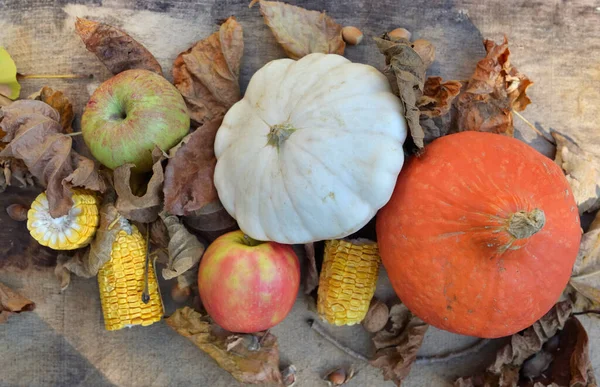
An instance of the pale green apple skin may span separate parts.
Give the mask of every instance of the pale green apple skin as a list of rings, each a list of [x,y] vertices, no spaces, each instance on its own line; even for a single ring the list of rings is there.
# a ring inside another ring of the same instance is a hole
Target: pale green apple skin
[[[190,120],[184,100],[178,90],[162,76],[146,70],[136,69],[122,72],[102,83],[92,95],[85,108],[81,121],[83,138],[95,158],[102,164],[111,169],[129,163],[135,164],[134,172],[146,172],[152,169],[152,152],[155,145],[166,151],[178,143],[189,132]]]

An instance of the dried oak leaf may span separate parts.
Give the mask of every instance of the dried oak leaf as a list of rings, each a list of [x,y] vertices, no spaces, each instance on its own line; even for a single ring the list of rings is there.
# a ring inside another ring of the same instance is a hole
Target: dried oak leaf
[[[31,311],[35,309],[35,303],[9,288],[9,287],[1,283],[0,284],[0,324],[6,322],[8,318],[11,314],[18,313],[26,311]]]
[[[282,378],[279,368],[279,352],[277,338],[269,333],[260,333],[260,348],[256,350],[249,350],[247,345],[237,345],[231,346],[232,342],[237,341],[232,333],[217,335],[215,326],[205,320],[201,314],[188,307],[184,307],[176,311],[173,315],[166,319],[167,324],[177,332],[190,340],[203,351],[213,358],[221,367],[230,373],[239,383],[275,383],[282,384]]]
[[[596,168],[594,159],[590,154],[583,150],[573,141],[557,132],[551,132],[556,144],[556,149],[555,162],[562,168],[571,187],[580,213],[589,212],[593,212],[600,208],[600,171]]]
[[[319,283],[319,274],[317,269],[315,253],[315,248],[314,243],[308,243],[304,244],[304,248],[307,260],[307,270],[304,284],[305,290],[304,289],[305,294],[310,294],[318,287]]]
[[[221,25],[219,30],[203,40],[199,41],[186,51],[179,54],[173,65],[173,76],[175,85],[184,97],[191,119],[201,125],[206,122],[223,116],[228,109],[242,97],[239,85],[239,77],[240,65],[244,47],[242,26],[231,16]]]
[[[583,236],[581,241],[580,248],[567,289],[565,291],[567,296],[572,300],[575,312],[579,312],[596,309],[600,311],[600,212],[599,212],[587,231]]]
[[[212,241],[224,234],[230,231],[236,230],[239,228],[234,218],[229,215],[219,200],[216,200],[208,204],[184,217],[184,223],[208,241]]]
[[[260,0],[259,3],[261,15],[288,56],[293,59],[299,59],[311,53],[329,53],[343,55],[346,45],[342,37],[342,27],[324,13],[309,10],[281,2]],[[252,1],[251,6],[256,2]]]
[[[166,226],[170,239],[168,245],[169,260],[166,266],[162,271],[163,277],[167,280],[177,277],[180,287],[186,287],[191,285],[197,281],[197,272],[199,262],[205,250],[205,246],[192,234],[186,229],[177,216],[161,212],[160,217]],[[183,280],[179,280],[180,276]]]
[[[216,158],[214,152],[214,143],[216,135],[221,123],[221,118],[207,122],[183,139],[181,144],[169,160],[165,172],[165,180],[164,191],[166,212],[177,215],[186,215],[202,208],[206,205],[218,200],[217,192],[213,181],[214,169],[216,165]]]
[[[388,78],[395,94],[398,95],[404,108],[406,118],[412,139],[414,143],[419,149],[423,148],[425,135],[419,121],[420,114],[417,102],[423,94],[424,88],[426,68],[426,64],[416,51],[411,47],[411,43],[406,39],[402,38],[397,39],[391,38],[385,33],[381,38],[375,38],[379,50],[385,57],[386,68],[382,71]]]
[[[80,155],[72,149],[72,138],[63,134],[62,127],[59,122],[60,117],[57,111],[43,102],[34,100],[19,100],[6,107],[2,108],[3,118],[0,122],[0,127],[6,134],[2,141],[11,141],[0,153],[0,157],[13,157],[23,161],[32,175],[38,179],[46,188],[51,216],[56,217],[66,215],[73,204],[71,197],[71,187],[79,187],[102,192],[107,188],[104,180],[98,173],[92,161]]]
[[[423,95],[418,99],[417,103],[420,113],[420,125],[424,132],[424,142],[427,143],[447,134],[452,131],[455,121],[455,116],[454,111],[451,111],[455,99],[461,91],[462,87],[462,83],[454,80],[443,81],[441,77],[427,77],[424,86]]]
[[[67,271],[81,277],[88,278],[96,276],[99,270],[111,257],[112,246],[120,230],[124,230],[130,233],[131,227],[127,220],[120,215],[115,207],[112,203],[104,203],[100,209],[100,222],[93,241],[91,243],[89,249],[83,250],[77,250],[73,256],[60,255],[55,270],[55,274],[61,283],[62,291],[69,285],[70,275]]]
[[[456,104],[458,111],[458,131],[468,131],[466,130],[489,132],[513,136],[514,132],[512,111],[523,111],[531,101],[526,94],[526,89],[534,83],[510,64],[509,60],[510,52],[508,46],[508,41],[505,36],[503,43],[499,45],[488,39],[484,40],[484,45],[487,53],[486,57],[479,61],[471,78],[468,82],[466,91],[459,96]]]
[[[41,90],[29,97],[29,99],[33,99],[41,101],[52,107],[59,113],[61,125],[64,133],[73,133],[72,124],[74,116],[73,106],[63,92],[54,90],[50,87],[44,86]]]
[[[396,304],[390,308],[389,316],[391,325],[389,329],[380,331],[372,338],[376,349],[375,358],[369,362],[373,366],[379,368],[383,371],[384,379],[393,381],[396,385],[400,385],[403,379],[408,375],[423,341],[426,332],[429,326],[420,319],[412,314],[403,304]]]
[[[141,44],[134,39],[125,32],[109,25],[81,18],[77,18],[75,25],[76,32],[80,37],[90,52],[94,53],[103,64],[107,67],[109,71],[115,74],[131,69],[145,69],[162,75],[162,69],[160,65],[153,55]]]
[[[5,48],[0,46],[0,94],[12,100],[18,99],[21,87],[17,80],[17,69],[13,60]]]
[[[120,214],[130,220],[142,223],[149,223],[156,220],[162,207],[162,192],[164,177],[162,162],[165,158],[161,149],[156,146],[152,153],[153,160],[152,175],[143,196],[138,196],[133,193],[130,183],[131,175],[131,169],[136,165],[132,164],[125,164],[114,169],[113,174],[114,187],[117,195],[116,207]]]
[[[544,344],[551,338],[556,335],[558,331],[564,327],[572,312],[572,304],[568,301],[558,303],[543,317],[521,333],[517,333],[511,336],[510,342],[499,350],[494,361],[486,370],[484,374],[474,376],[467,378],[459,378],[455,383],[456,386],[461,386],[465,387],[470,386],[475,387],[492,386],[514,386],[519,385],[520,371],[527,359],[541,351]]]

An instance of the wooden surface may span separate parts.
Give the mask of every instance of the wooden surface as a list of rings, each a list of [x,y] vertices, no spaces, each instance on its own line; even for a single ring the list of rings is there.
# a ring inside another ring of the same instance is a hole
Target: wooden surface
[[[445,1],[403,0],[359,1],[310,1],[290,1],[310,9],[325,10],[341,24],[359,26],[367,37],[360,46],[347,48],[346,55],[349,59],[381,67],[384,60],[369,37],[400,26],[412,30],[414,38],[427,38],[437,47],[437,59],[429,73],[450,79],[467,79],[483,53],[483,37],[500,40],[505,33],[511,43],[511,61],[535,82],[529,93],[533,102],[523,114],[542,131],[556,130],[571,136],[586,150],[600,157],[600,1],[507,1],[485,2],[470,0]],[[234,381],[205,355],[162,323],[143,329],[135,328],[112,333],[104,332],[96,280],[75,279],[69,289],[61,294],[49,266],[51,259],[47,251],[31,249],[22,224],[15,224],[3,214],[0,218],[0,280],[19,290],[38,304],[35,312],[12,317],[7,324],[0,325],[0,386],[28,385],[145,386],[183,385],[216,386],[236,385]],[[0,0],[0,42],[13,56],[20,72],[28,74],[63,73],[93,74],[93,80],[29,80],[23,82],[22,96],[27,96],[45,85],[62,90],[75,104],[77,130],[81,111],[91,92],[111,75],[84,46],[74,32],[75,17],[86,17],[115,25],[128,31],[154,53],[169,79],[172,62],[177,54],[214,31],[219,20],[235,14],[244,28],[245,46],[241,80],[243,90],[253,73],[268,61],[285,56],[255,9],[247,9],[248,1],[232,0],[78,0]],[[294,363],[299,370],[297,386],[319,386],[318,376],[334,366],[353,363],[351,359],[314,334],[304,321],[314,316],[301,294],[291,315],[272,331],[279,337],[283,363]],[[493,343],[479,354],[443,364],[414,367],[404,386],[445,386],[458,376],[471,374],[489,362],[498,343]],[[468,344],[474,339],[429,329],[421,354],[439,353]],[[516,118],[517,136],[552,157],[553,147]],[[337,329],[335,334],[355,349],[365,352],[368,340],[359,327]],[[590,336],[592,360],[596,370],[600,369],[600,330],[592,319],[581,317]],[[377,370],[361,365],[359,375],[348,386],[386,386]],[[10,190],[0,195],[0,206],[32,199],[34,194]],[[384,279],[379,285],[378,293],[390,295]]]

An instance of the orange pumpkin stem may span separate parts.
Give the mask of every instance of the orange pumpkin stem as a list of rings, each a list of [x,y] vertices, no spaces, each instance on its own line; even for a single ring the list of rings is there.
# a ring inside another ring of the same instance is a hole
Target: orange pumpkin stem
[[[507,231],[516,239],[524,239],[530,237],[542,229],[545,224],[546,218],[543,210],[536,208],[529,212],[523,211],[519,211],[512,214],[508,221]]]

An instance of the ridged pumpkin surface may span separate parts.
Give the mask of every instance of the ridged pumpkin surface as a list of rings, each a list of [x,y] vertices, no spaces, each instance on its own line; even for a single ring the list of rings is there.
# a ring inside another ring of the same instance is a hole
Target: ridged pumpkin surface
[[[520,141],[499,135],[477,132],[465,132],[442,137],[426,147],[423,156],[411,158],[401,173],[391,199],[377,216],[377,232],[381,258],[397,294],[411,311],[433,326],[460,334],[490,338],[510,335],[529,326],[545,314],[559,298],[568,281],[578,251],[581,235],[578,211],[569,186],[560,168],[552,161]]]

